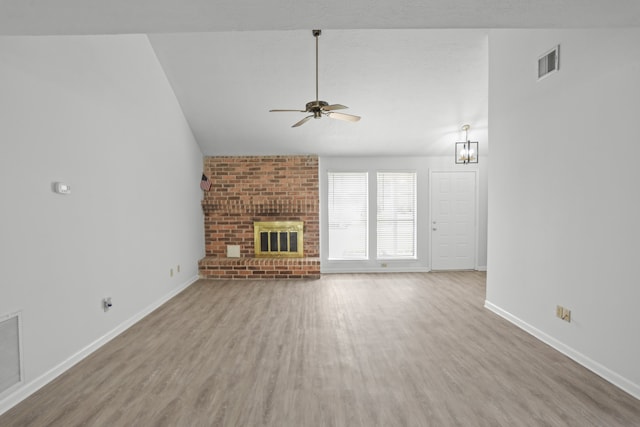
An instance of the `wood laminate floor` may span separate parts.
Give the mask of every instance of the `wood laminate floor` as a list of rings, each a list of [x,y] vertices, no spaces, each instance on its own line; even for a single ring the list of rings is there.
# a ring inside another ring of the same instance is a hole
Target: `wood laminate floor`
[[[360,275],[326,275],[315,281],[215,281],[201,280],[36,393],[0,417],[0,426],[460,426],[640,426],[640,402],[484,308],[485,274],[477,272]]]

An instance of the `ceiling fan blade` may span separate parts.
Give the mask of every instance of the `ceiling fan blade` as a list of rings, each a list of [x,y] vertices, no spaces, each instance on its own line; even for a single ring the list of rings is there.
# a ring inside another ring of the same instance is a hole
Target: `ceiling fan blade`
[[[285,109],[271,109],[273,110],[269,110],[269,112],[306,112],[305,110],[301,110]]]
[[[361,118],[362,117],[343,113],[330,112],[326,114],[330,117],[330,118],[347,121],[355,122],[360,120]]]
[[[308,116],[307,116],[293,125],[292,127],[298,127],[305,123],[310,119],[314,117],[314,115],[310,115]]]
[[[322,110],[327,111],[337,110],[342,109],[346,109],[349,107],[339,104],[331,104],[333,105],[329,105],[322,107]]]

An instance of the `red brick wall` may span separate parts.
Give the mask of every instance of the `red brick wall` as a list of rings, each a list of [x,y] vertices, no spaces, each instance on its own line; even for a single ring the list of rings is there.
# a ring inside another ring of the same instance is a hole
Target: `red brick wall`
[[[254,156],[232,157],[222,157],[206,157],[204,161],[204,172],[212,182],[210,191],[206,192],[202,204],[205,215],[205,243],[208,265],[228,265],[230,260],[226,258],[226,245],[240,245],[241,258],[253,258],[254,252],[253,221],[304,221],[304,255],[307,262],[300,262],[301,266],[310,265],[307,269],[319,277],[319,195],[318,156]],[[317,258],[317,262],[309,262],[309,258]],[[225,258],[217,263],[215,258]],[[296,270],[299,276],[300,270],[299,265]],[[234,272],[239,269],[235,264]],[[201,261],[201,276],[203,270]]]

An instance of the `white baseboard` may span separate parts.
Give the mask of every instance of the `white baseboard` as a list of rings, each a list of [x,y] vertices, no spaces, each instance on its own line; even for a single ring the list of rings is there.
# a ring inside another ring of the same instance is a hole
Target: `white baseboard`
[[[636,398],[640,400],[640,386],[636,384],[572,348],[554,338],[499,307],[486,300],[484,307],[505,319],[573,360],[611,383]]]
[[[372,268],[348,268],[332,267],[334,268],[321,269],[321,274],[333,274],[366,273],[417,273],[415,272],[425,273],[433,271],[428,267],[400,267],[382,268],[378,267]],[[440,272],[453,271],[476,271],[487,272],[487,266],[480,266],[472,270],[435,270]]]
[[[427,267],[400,267],[382,268],[378,267],[372,268],[342,268],[339,267],[335,268],[321,269],[321,274],[349,274],[384,273],[405,273],[428,272],[431,270]]]
[[[487,270],[487,266],[477,266],[476,269],[478,271],[486,272]]]
[[[200,278],[196,275],[178,286],[178,287],[154,302],[133,316],[126,320],[104,335],[91,343],[64,361],[30,382],[25,384],[9,395],[0,401],[0,415],[7,411],[53,380],[66,371],[133,325],[197,281]]]

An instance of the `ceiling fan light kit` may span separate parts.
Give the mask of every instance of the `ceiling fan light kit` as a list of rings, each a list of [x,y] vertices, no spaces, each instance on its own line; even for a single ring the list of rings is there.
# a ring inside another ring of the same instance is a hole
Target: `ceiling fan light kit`
[[[298,127],[305,123],[311,118],[320,119],[323,115],[334,119],[355,122],[360,120],[360,116],[353,115],[344,113],[334,112],[336,110],[346,109],[349,107],[339,104],[330,104],[325,101],[319,100],[318,92],[318,38],[321,34],[321,30],[312,30],[312,33],[315,39],[316,51],[316,77],[315,81],[316,85],[316,99],[305,104],[305,110],[283,109],[273,109],[268,111],[273,112],[297,112],[312,113],[297,122],[291,127]]]

